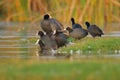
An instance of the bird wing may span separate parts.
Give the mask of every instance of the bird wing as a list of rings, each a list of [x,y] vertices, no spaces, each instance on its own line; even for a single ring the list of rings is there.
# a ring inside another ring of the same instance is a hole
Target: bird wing
[[[72,27],[74,29],[78,28],[82,28],[81,25],[76,23],[77,24],[73,24]]]
[[[51,18],[50,21],[52,25],[57,29],[55,30],[60,30],[64,29],[63,25],[57,20],[53,18]]]
[[[73,30],[70,34],[71,37],[78,38],[82,35],[82,33],[81,29],[77,28],[75,29],[73,29]]]
[[[98,34],[102,34],[103,33],[101,29],[96,25],[91,25],[89,28],[89,32],[92,32]]]
[[[40,24],[41,27],[43,31],[45,31],[47,33],[51,33],[52,31],[52,27],[50,23],[50,20],[42,20]]]

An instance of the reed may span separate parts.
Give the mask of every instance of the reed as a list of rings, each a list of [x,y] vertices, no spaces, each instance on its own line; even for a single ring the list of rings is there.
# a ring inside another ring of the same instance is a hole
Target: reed
[[[70,23],[70,18],[73,17],[75,18],[77,22],[82,23],[87,20],[93,23],[97,23],[99,25],[103,28],[104,25],[105,27],[105,24],[115,22],[120,22],[120,1],[118,0],[84,0],[71,0],[73,1],[66,0],[62,1],[56,0],[22,0],[1,0],[0,3],[0,11],[1,12],[0,16],[3,16],[0,19],[0,20],[13,21],[18,21],[22,22],[27,21],[33,22],[40,21],[41,17],[46,13],[50,13],[51,15],[59,20],[64,23]]]

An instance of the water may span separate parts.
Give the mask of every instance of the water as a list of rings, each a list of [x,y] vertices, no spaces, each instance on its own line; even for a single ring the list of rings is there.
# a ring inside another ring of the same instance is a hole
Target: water
[[[40,30],[39,22],[38,24],[26,23],[28,22],[24,23],[10,22],[8,23],[4,22],[0,22],[0,58],[36,58],[36,54],[38,54],[39,50],[38,46],[36,44],[35,46],[35,41],[40,37],[36,36],[36,32],[39,30]],[[116,32],[108,33],[108,34],[103,37],[109,36],[113,36],[116,37],[120,36],[120,32],[118,31]],[[116,55],[112,55],[113,57],[115,56],[116,58]],[[80,57],[85,57],[84,55]],[[108,57],[111,57],[109,54]],[[40,58],[44,58],[46,57],[42,57]],[[51,56],[50,60],[52,58]],[[106,54],[105,56],[107,56]],[[118,56],[120,56],[119,54]]]
[[[22,23],[14,23],[10,22],[10,23],[1,22],[0,25],[0,58],[5,58],[20,57],[24,57],[35,56],[36,50],[38,49],[36,45],[35,44],[36,39],[38,39],[38,36],[36,36],[36,33],[39,29],[39,24]]]

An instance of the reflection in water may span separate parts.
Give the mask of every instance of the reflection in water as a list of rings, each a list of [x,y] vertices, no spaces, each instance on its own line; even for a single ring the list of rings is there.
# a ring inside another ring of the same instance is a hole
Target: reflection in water
[[[30,56],[31,56],[35,55],[36,47],[34,44],[34,43],[37,38],[35,34],[38,28],[40,28],[36,25],[38,27],[35,27],[35,25],[31,25],[28,23],[18,23],[20,24],[16,23],[0,23],[0,58],[7,58],[14,57],[12,58],[17,57],[25,57],[29,55]]]
[[[38,46],[35,45],[36,39],[37,41],[38,36],[36,36],[36,32],[41,29],[40,28],[39,23],[38,24],[22,23],[17,23],[9,22],[11,23],[0,22],[0,58],[36,58],[36,53],[37,55],[39,54],[39,50]],[[75,52],[71,51],[67,52],[62,52],[58,51],[58,53],[62,53],[64,56],[64,53],[70,53],[70,55],[74,53],[75,53],[77,57],[78,55],[82,57],[84,57],[84,55],[82,55],[83,51],[79,50]],[[89,51],[85,51],[87,52],[83,52],[87,54],[86,56],[88,56],[94,53],[100,54],[101,52],[99,51],[95,52]],[[112,33],[114,34],[110,33],[104,36],[120,36],[120,32],[114,33],[116,32]],[[117,51],[110,51],[107,53],[115,53],[116,55],[111,55],[112,56],[116,56],[117,54],[120,54],[120,50],[115,50]],[[57,54],[60,55],[62,54]],[[105,56],[107,56],[106,54]],[[109,56],[111,56],[109,55],[107,55]],[[118,55],[119,57],[120,55]]]

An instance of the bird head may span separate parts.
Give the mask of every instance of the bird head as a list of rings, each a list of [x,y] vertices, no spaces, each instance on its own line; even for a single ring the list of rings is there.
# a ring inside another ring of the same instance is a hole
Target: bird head
[[[87,20],[85,23],[86,26],[90,26],[90,24]]]
[[[68,27],[66,29],[67,31],[72,32],[74,30],[72,28]]]
[[[45,21],[47,18],[48,20],[50,16],[47,14],[45,14],[44,17]]]
[[[43,36],[44,34],[41,30],[40,32],[39,30],[38,35]]]
[[[87,27],[87,29],[90,25],[91,24],[87,21],[86,20],[85,24]]]

